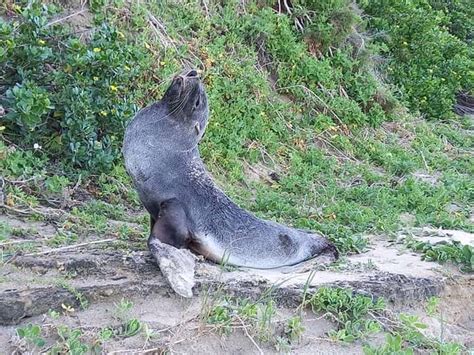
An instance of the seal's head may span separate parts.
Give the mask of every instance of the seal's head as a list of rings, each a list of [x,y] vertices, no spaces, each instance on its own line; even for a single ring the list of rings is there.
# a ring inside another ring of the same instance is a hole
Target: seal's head
[[[176,121],[182,129],[181,134],[187,135],[191,135],[191,139],[199,142],[204,134],[207,125],[209,114],[208,102],[204,87],[200,79],[196,70],[188,70],[174,77],[173,81],[165,93],[161,101],[162,104],[166,105],[169,117]]]

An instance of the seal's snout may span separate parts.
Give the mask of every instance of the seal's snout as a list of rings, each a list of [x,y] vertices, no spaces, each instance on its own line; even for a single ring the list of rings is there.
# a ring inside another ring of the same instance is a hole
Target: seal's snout
[[[186,69],[174,76],[170,85],[163,96],[162,101],[167,104],[171,111],[178,110],[181,112],[185,112],[189,115],[193,115],[195,113],[203,114],[203,117],[194,117],[193,121],[199,120],[203,129],[205,126],[202,122],[207,121],[207,107],[207,101],[204,87],[200,77],[200,73],[195,69]]]
[[[194,69],[190,70],[183,72],[175,78],[179,85],[185,85],[186,82],[192,79],[199,79],[198,74],[199,73],[195,70]]]
[[[199,82],[199,78],[198,73],[196,70],[192,69],[192,70],[185,71],[178,75],[174,78],[172,86],[175,86],[180,96],[183,94],[183,90],[187,92]]]

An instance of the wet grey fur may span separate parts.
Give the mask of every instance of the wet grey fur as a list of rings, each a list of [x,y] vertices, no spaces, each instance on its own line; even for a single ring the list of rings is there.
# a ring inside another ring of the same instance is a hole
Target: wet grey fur
[[[322,236],[295,229],[270,221],[260,219],[236,205],[216,186],[205,167],[199,153],[198,144],[204,133],[209,115],[207,97],[202,84],[193,71],[176,77],[162,99],[138,112],[126,129],[123,150],[127,171],[131,175],[142,202],[150,214],[153,222],[158,218],[160,203],[172,199],[178,201],[183,208],[190,239],[190,248],[214,261],[256,268],[272,268],[287,265],[293,265],[321,254],[330,255],[337,259],[337,249]]]

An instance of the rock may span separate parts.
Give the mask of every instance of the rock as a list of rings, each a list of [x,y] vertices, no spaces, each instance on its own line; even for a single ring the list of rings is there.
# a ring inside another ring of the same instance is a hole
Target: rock
[[[160,269],[174,291],[178,294],[184,297],[189,298],[193,296],[192,288],[194,287],[195,283],[194,275],[195,265],[195,258],[188,249],[178,249],[170,245],[162,243],[157,239],[154,239],[149,242],[149,247],[152,254],[158,263]]]

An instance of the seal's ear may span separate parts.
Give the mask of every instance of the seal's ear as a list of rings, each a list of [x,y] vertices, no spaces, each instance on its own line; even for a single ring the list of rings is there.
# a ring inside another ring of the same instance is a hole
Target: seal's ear
[[[187,247],[190,240],[190,235],[187,226],[187,216],[182,206],[178,200],[174,199],[170,199],[161,203],[159,215],[152,229],[149,242],[154,238],[158,238],[162,242],[173,246],[179,248]]]

